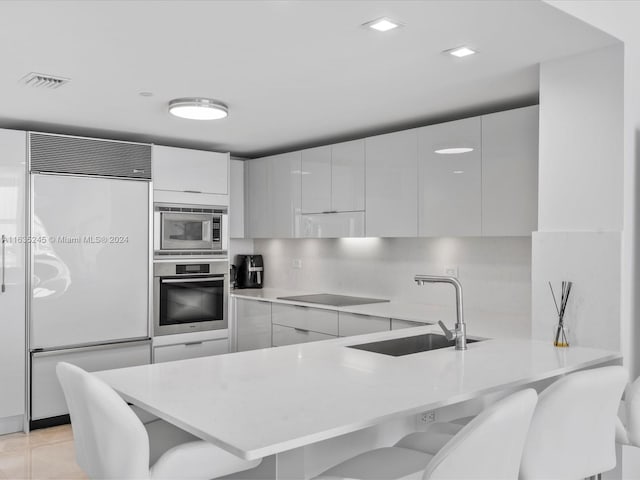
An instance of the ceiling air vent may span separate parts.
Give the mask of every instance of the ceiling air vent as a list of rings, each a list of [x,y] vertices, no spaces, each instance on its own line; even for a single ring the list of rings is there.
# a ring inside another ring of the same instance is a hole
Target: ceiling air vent
[[[23,77],[21,81],[26,85],[31,87],[44,88],[56,89],[70,81],[70,79],[46,74],[32,72]]]

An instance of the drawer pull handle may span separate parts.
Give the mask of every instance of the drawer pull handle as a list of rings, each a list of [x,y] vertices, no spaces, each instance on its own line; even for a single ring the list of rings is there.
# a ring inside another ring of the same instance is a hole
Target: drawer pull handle
[[[185,343],[185,347],[190,346],[200,345],[204,342],[202,341],[197,341],[195,342],[191,342]]]
[[[294,330],[302,333],[309,333],[309,330],[305,329],[299,328],[294,327]]]

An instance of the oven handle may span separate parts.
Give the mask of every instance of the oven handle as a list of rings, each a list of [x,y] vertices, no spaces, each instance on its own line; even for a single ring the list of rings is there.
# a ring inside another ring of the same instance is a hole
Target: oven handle
[[[197,278],[187,278],[181,279],[177,278],[175,279],[160,279],[161,283],[189,283],[202,282],[220,280],[224,280],[224,274],[219,276],[213,276]]]

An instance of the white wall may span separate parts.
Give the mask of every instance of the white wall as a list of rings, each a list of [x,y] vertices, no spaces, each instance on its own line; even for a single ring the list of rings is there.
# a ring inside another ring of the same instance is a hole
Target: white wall
[[[255,253],[263,253],[265,264],[265,287],[278,288],[311,293],[333,293],[379,297],[413,303],[424,303],[452,307],[443,312],[443,321],[453,323],[455,316],[453,289],[447,285],[435,285],[417,286],[413,280],[415,274],[443,274],[446,266],[456,266],[464,289],[465,315],[470,333],[474,333],[474,326],[481,326],[483,332],[497,332],[509,336],[529,337],[530,333],[531,287],[531,238],[515,238],[382,238],[255,240]],[[291,266],[294,259],[302,259],[302,269],[296,269]]]
[[[638,26],[640,19],[640,2],[623,0],[545,0],[550,4],[616,37],[624,43],[624,197],[621,266],[621,349],[625,359],[625,364],[631,371],[633,378],[640,373],[640,353],[636,346],[640,344],[640,328],[635,327],[638,310],[636,298],[640,298],[640,283],[637,278],[640,267],[640,257],[637,253],[637,241],[640,224],[637,219],[640,208],[640,196],[636,194],[636,187],[640,182],[640,169],[635,167],[640,157],[640,81],[640,30]]]
[[[538,231],[618,231],[622,230],[623,180],[623,49],[620,44],[591,52],[543,63],[540,68],[539,200]]]
[[[572,331],[569,343],[620,351],[621,299],[621,238],[623,205],[623,50],[621,44],[540,64],[540,145],[539,168],[539,232],[534,233],[532,239],[532,338],[550,340],[557,316],[548,284],[550,280],[558,290],[563,279],[574,283],[565,318]]]

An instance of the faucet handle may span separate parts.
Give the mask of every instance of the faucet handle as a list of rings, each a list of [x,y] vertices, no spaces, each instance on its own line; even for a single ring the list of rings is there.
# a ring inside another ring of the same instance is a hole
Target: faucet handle
[[[445,324],[441,321],[438,321],[438,324],[444,333],[445,337],[449,340],[453,340],[457,337],[456,336],[452,331],[447,328]]]

